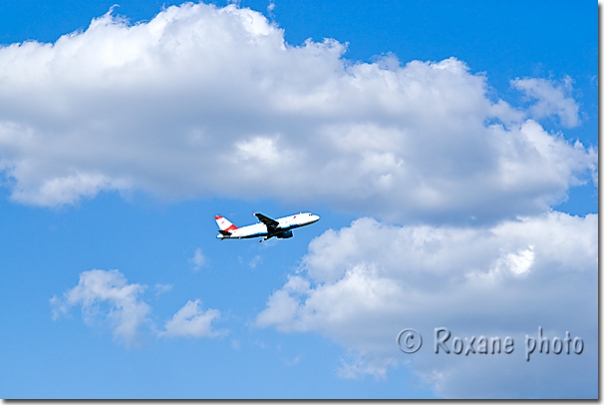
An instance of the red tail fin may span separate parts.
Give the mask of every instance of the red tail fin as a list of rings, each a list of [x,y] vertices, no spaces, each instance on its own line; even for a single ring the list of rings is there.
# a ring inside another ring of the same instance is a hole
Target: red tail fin
[[[216,214],[215,219],[217,224],[220,230],[223,231],[229,232],[239,228],[236,226],[227,219],[224,217]]]

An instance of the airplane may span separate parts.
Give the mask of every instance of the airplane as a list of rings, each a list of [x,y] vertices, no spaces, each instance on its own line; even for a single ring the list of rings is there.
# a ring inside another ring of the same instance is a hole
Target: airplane
[[[265,241],[273,237],[284,239],[293,237],[292,229],[308,225],[317,222],[320,218],[319,216],[311,213],[301,213],[276,219],[270,218],[260,213],[254,213],[260,222],[256,224],[242,227],[240,228],[231,223],[228,219],[220,215],[216,215],[215,219],[219,229],[218,239],[237,239],[260,238],[259,242]]]

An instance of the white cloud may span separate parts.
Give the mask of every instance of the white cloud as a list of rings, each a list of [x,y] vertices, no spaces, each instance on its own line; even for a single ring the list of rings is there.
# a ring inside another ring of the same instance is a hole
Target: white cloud
[[[155,285],[156,296],[158,296],[164,293],[171,291],[173,288],[173,286],[169,284],[159,284],[159,283]]]
[[[194,271],[198,271],[201,267],[205,265],[206,261],[206,259],[202,252],[200,248],[196,248],[196,249],[193,256],[190,260],[193,265],[193,267]]]
[[[283,287],[272,294],[256,321],[259,326],[276,328],[283,331],[314,332],[329,337],[347,349],[348,354],[337,374],[345,378],[358,378],[368,374],[383,378],[394,365],[405,363],[442,395],[448,397],[533,397],[567,395],[581,397],[595,395],[597,386],[598,216],[592,214],[582,218],[556,212],[504,222],[490,227],[391,226],[369,218],[361,218],[339,231],[329,230],[311,242],[300,272],[291,276]],[[516,342],[516,351],[511,356],[465,357],[437,355],[433,353],[433,335],[435,327],[447,327],[457,336],[512,336]],[[565,336],[565,330],[583,338],[590,351],[578,356],[540,356],[527,364],[524,358],[524,340],[527,333],[535,337],[539,325],[543,327],[548,337]],[[410,326],[424,335],[424,347],[414,355],[403,355],[395,342],[398,331]]]
[[[117,270],[94,270],[81,272],[78,285],[64,293],[62,297],[53,296],[50,300],[53,320],[68,313],[70,307],[81,305],[83,319],[88,325],[101,324],[107,324],[112,330],[115,339],[127,346],[138,346],[142,327],[147,324],[149,330],[156,330],[155,326],[149,317],[151,307],[138,297],[147,287],[139,284],[129,284],[123,274]],[[213,331],[210,324],[220,317],[220,311],[215,309],[201,310],[201,300],[189,301],[166,323],[163,331],[156,332],[158,337],[192,337],[215,336],[220,335],[224,331]],[[156,296],[172,289],[172,285],[155,284]]]
[[[73,204],[79,201],[80,198],[85,196],[89,197],[94,196],[100,191],[106,189],[122,190],[130,188],[128,182],[120,180],[112,180],[101,174],[81,173],[75,173],[75,174],[59,178],[46,179],[37,191],[33,192],[31,190],[15,188],[13,192],[12,197],[15,201],[43,206],[54,206],[66,204]]]
[[[534,253],[533,246],[529,245],[527,249],[514,253],[509,253],[505,255],[497,260],[493,269],[494,272],[498,272],[507,270],[516,275],[521,275],[527,273],[531,268],[534,262]]]
[[[394,54],[372,63],[358,63],[344,59],[345,46],[332,39],[317,44],[310,40],[297,47],[284,43],[284,32],[259,13],[232,5],[223,8],[191,3],[165,9],[151,21],[130,26],[108,14],[93,21],[86,31],[65,35],[52,45],[29,42],[0,48],[0,165],[10,180],[13,201],[44,206],[71,204],[105,190],[142,190],[165,199],[213,196],[244,198],[274,198],[289,202],[323,201],[333,208],[395,221],[485,222],[538,213],[565,197],[568,187],[586,181],[596,170],[597,152],[544,131],[537,122],[525,120],[528,113],[537,120],[554,113],[568,126],[579,123],[567,88],[541,79],[517,79],[513,84],[538,101],[527,112],[489,97],[486,75],[472,74],[463,62],[453,58],[438,62],[413,61],[401,67]]]
[[[273,17],[274,17],[273,13],[272,13],[276,7],[275,3],[271,0],[269,3],[269,5],[267,7],[267,12]]]
[[[212,330],[212,322],[220,317],[220,311],[213,309],[209,309],[204,312],[201,308],[201,300],[189,301],[174,315],[172,319],[166,322],[165,327],[165,331],[159,332],[159,337],[209,337],[217,335],[221,333]]]
[[[148,316],[151,310],[149,306],[140,300],[139,296],[146,287],[138,284],[128,284],[123,274],[116,270],[105,271],[96,269],[81,273],[78,285],[72,289],[64,293],[62,298],[54,297],[50,301],[53,308],[53,318],[56,319],[62,313],[66,313],[71,306],[81,305],[83,318],[87,323],[108,322],[113,331],[114,338],[128,346],[136,344],[140,327],[149,321]]]
[[[341,364],[337,371],[337,377],[344,379],[358,379],[365,375],[373,375],[378,380],[383,380],[387,378],[387,372],[389,368],[396,364],[396,361],[391,358],[372,358],[371,361],[367,361],[361,353],[350,350],[341,359]]]
[[[529,97],[537,100],[537,103],[531,106],[529,110],[532,115],[537,119],[555,115],[559,117],[561,124],[567,127],[574,127],[580,124],[578,113],[579,109],[578,105],[572,97],[572,79],[568,76],[560,83],[555,83],[549,80],[536,78],[515,79],[511,82],[514,87],[522,91]]]

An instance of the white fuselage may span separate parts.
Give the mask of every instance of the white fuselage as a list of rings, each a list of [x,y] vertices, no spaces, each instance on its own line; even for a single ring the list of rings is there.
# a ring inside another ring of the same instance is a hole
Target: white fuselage
[[[277,229],[269,232],[267,225],[260,223],[239,228],[230,231],[230,235],[218,234],[217,239],[239,239],[265,237],[271,237],[281,235],[293,229],[308,225],[318,221],[320,218],[319,216],[311,213],[300,213],[280,218],[274,220],[279,223]]]

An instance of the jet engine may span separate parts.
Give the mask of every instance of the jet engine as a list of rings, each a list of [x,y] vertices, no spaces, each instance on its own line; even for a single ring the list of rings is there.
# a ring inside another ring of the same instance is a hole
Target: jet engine
[[[293,237],[293,233],[290,229],[289,231],[286,231],[278,235],[277,234],[277,238],[289,238]]]

